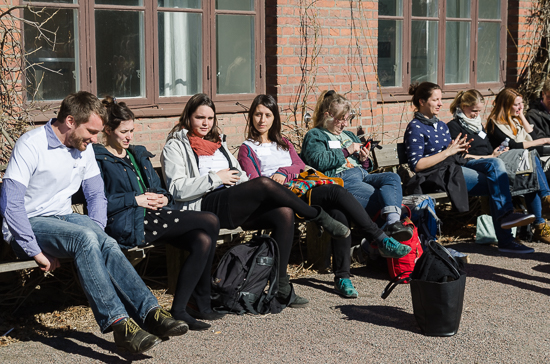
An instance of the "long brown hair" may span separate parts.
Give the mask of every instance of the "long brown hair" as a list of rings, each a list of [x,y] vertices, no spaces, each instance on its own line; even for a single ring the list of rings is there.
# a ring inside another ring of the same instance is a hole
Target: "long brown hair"
[[[260,134],[254,126],[253,119],[255,113],[258,106],[262,105],[267,108],[272,112],[274,118],[273,123],[268,132],[268,136],[269,140],[276,143],[282,150],[288,151],[289,147],[283,140],[281,132],[281,124],[280,115],[277,104],[272,95],[261,94],[256,96],[251,105],[248,113],[247,130],[247,138],[259,142],[260,140]]]
[[[332,90],[326,90],[321,93],[318,99],[312,119],[314,127],[325,128],[328,122],[340,119],[351,111],[351,102],[341,95]]]
[[[496,124],[509,125],[515,136],[517,133],[517,128],[516,124],[513,120],[511,113],[512,107],[517,97],[523,97],[520,93],[514,89],[510,88],[505,88],[497,95],[493,103],[493,108],[488,118],[487,124],[487,128],[489,132],[493,132],[495,128]]]
[[[214,142],[218,142],[221,141],[216,115],[216,111],[215,106],[213,102],[210,97],[203,93],[199,93],[191,97],[187,103],[180,117],[177,125],[172,129],[170,133],[176,132],[182,129],[191,130],[190,118],[200,106],[208,106],[213,110],[214,114],[214,121],[211,129],[208,133],[203,139]]]

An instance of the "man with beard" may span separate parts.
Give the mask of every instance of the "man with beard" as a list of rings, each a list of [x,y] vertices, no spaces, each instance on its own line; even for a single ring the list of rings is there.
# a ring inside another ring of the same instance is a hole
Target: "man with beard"
[[[103,333],[113,331],[115,343],[119,349],[137,353],[144,352],[161,342],[160,338],[184,334],[189,328],[184,322],[173,319],[169,313],[162,308],[121,251],[116,241],[105,233],[107,201],[104,192],[104,186],[91,144],[97,141],[97,137],[107,117],[105,108],[97,97],[87,92],[79,92],[68,96],[62,102],[57,119],[51,119],[46,125],[27,132],[17,141],[4,176],[0,201],[0,211],[4,217],[3,231],[5,240],[9,242],[17,255],[23,259],[33,258],[43,272],[54,271],[59,265],[58,258],[70,258],[74,260],[80,282],[88,299],[96,320]],[[71,196],[82,187],[88,206],[89,216],[72,213]],[[146,325],[148,332],[137,325],[125,309],[133,309],[132,316],[137,317]]]

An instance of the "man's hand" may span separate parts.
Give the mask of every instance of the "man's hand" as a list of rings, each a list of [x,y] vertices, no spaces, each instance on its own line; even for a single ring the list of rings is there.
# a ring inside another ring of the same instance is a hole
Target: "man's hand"
[[[34,259],[42,271],[47,272],[52,272],[60,266],[59,260],[57,258],[48,256],[42,252],[33,257],[35,258]]]

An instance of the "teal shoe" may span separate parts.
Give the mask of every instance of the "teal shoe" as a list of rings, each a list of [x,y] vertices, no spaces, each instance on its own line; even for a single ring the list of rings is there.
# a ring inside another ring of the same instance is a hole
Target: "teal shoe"
[[[411,251],[411,247],[400,243],[392,237],[388,237],[383,240],[383,242],[378,244],[378,248],[381,256],[385,258],[400,258],[405,256]]]
[[[342,296],[346,298],[357,298],[358,296],[358,292],[354,287],[350,279],[348,278],[341,278],[336,281],[335,282],[335,290]]]

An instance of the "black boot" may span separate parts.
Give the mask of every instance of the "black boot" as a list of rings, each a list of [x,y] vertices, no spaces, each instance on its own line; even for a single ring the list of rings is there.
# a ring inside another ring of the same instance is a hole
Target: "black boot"
[[[180,321],[173,318],[171,314],[165,310],[160,307],[151,311],[150,311],[146,318],[145,322],[147,326],[149,332],[161,338],[165,338],[171,336],[179,336],[184,334],[189,330],[188,325],[184,321]]]
[[[309,221],[316,222],[318,226],[322,227],[328,234],[335,238],[347,238],[350,234],[350,230],[347,226],[336,220],[329,215],[319,206],[312,206],[319,211],[318,215]]]
[[[294,299],[290,302],[288,302],[292,293],[293,289],[291,284],[289,280],[288,274],[286,277],[279,277],[279,284],[278,289],[277,298],[281,304],[285,304],[289,307],[296,308],[300,308],[305,307],[309,304],[309,300],[306,299],[294,294]]]
[[[160,343],[161,339],[156,336],[151,334],[140,328],[134,320],[130,318],[126,318],[115,324],[111,325],[113,330],[115,344],[119,350],[127,351],[133,354],[142,353],[152,348]]]

